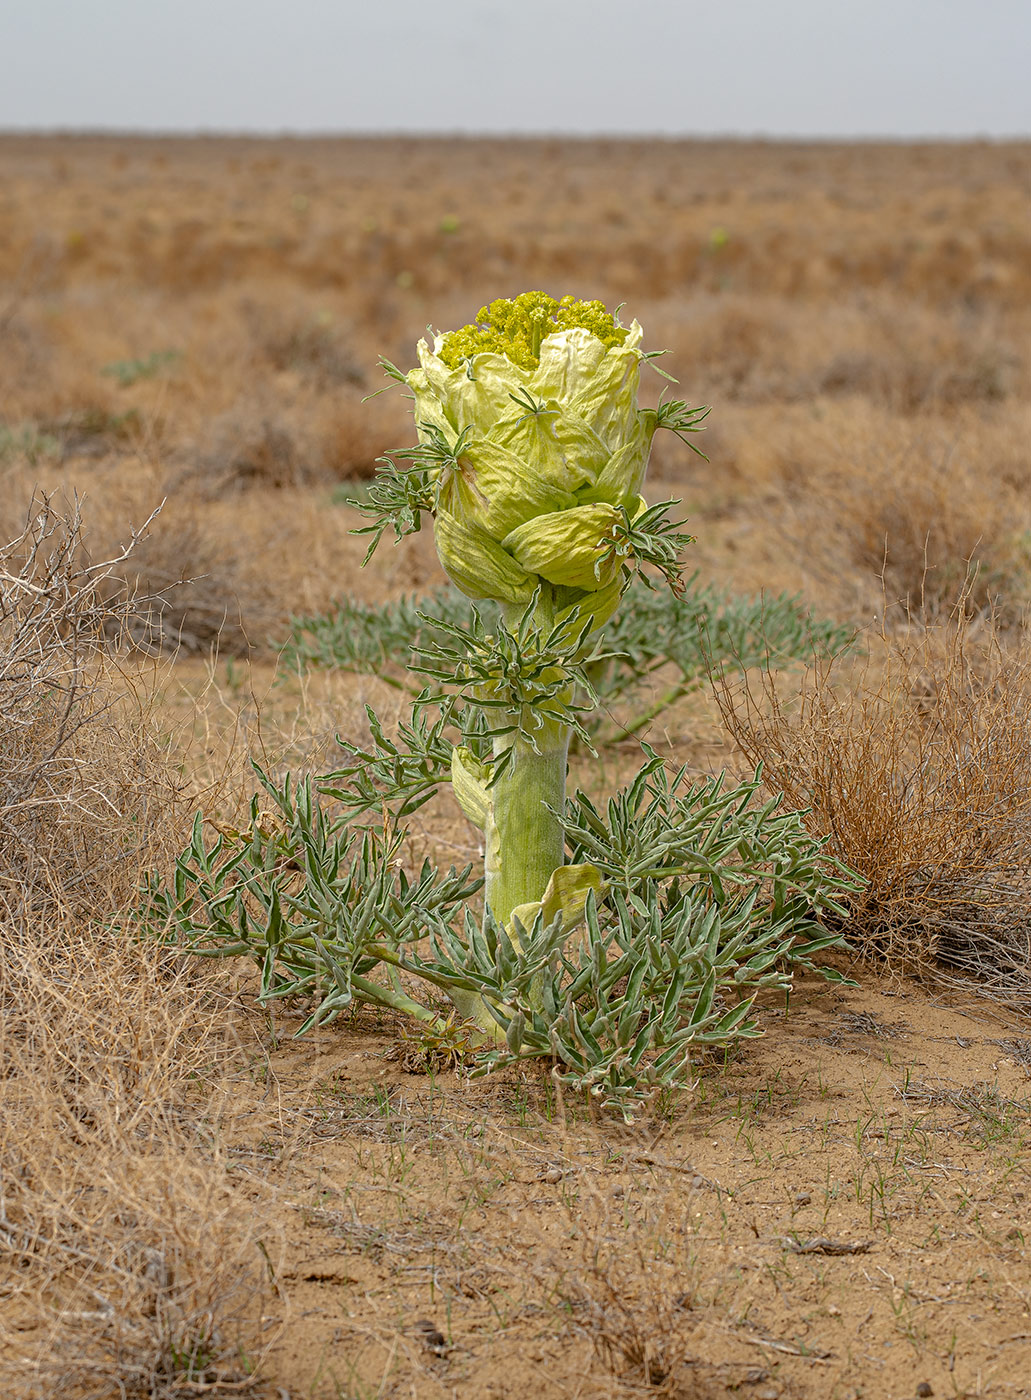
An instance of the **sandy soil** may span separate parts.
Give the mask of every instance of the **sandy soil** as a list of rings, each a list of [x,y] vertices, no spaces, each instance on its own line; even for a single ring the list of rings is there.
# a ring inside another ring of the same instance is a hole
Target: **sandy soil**
[[[632,1128],[591,1120],[581,1104],[557,1100],[546,1074],[471,1081],[455,1073],[404,1074],[396,1058],[412,1052],[395,1026],[368,1016],[291,1043],[289,1017],[263,1029],[247,1075],[235,1090],[226,1140],[238,1171],[279,1190],[288,1246],[277,1275],[286,1296],[273,1370],[291,1395],[596,1396],[639,1393],[805,1397],[1025,1395],[1031,1348],[1031,1282],[1027,1267],[1031,1046],[1025,1027],[989,1010],[866,973],[858,990],[804,983],[789,1006],[766,1006],[761,1019],[767,1035],[721,1063],[701,1064],[695,1102],[663,1105]]]

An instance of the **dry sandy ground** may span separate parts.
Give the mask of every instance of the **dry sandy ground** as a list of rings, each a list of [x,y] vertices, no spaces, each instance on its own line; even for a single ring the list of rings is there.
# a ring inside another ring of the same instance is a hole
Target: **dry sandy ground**
[[[262,1029],[247,1072],[234,1090],[225,1136],[236,1171],[279,1192],[287,1245],[277,1274],[284,1296],[266,1325],[285,1327],[272,1349],[271,1371],[290,1396],[598,1396],[642,1394],[771,1397],[1024,1396],[1031,1362],[1031,1286],[1026,1241],[1029,1232],[1031,1049],[1026,1023],[866,973],[860,990],[804,983],[789,1006],[767,1006],[760,1018],[767,1035],[722,1062],[700,1065],[696,1101],[667,1104],[632,1128],[591,1120],[581,1104],[558,1101],[545,1074],[472,1081],[453,1073],[405,1074],[397,1062],[409,1050],[396,1025],[369,1016],[290,1042],[290,1017]]]

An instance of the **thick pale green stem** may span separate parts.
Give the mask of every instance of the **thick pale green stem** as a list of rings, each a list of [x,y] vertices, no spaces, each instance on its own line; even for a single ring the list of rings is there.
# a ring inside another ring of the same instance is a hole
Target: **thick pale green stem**
[[[515,907],[542,901],[554,871],[564,864],[565,839],[561,816],[564,812],[570,730],[568,726],[548,719],[534,735],[536,747],[514,734],[495,741],[495,758],[509,755],[502,771],[490,786],[485,825],[485,900],[494,919],[516,938],[511,916]],[[454,990],[449,993],[461,1013],[493,1036],[500,1037],[499,1029],[478,995]],[[535,618],[542,629],[553,626],[555,610],[553,587],[542,582]],[[509,626],[517,626],[521,615],[518,606],[504,608]]]
[[[490,786],[485,823],[485,893],[487,905],[496,922],[505,928],[515,941],[519,937],[511,915],[518,906],[542,902],[554,872],[564,864],[564,830],[559,816],[564,812],[567,757],[570,731],[567,726],[549,722],[538,732],[538,751],[521,739],[508,737],[495,743],[496,756],[509,755],[502,772]],[[474,1022],[485,1034],[500,1040],[503,1033],[479,994],[450,987],[447,992],[463,1017]]]
[[[556,868],[564,863],[564,833],[560,817],[565,807],[566,775],[570,732],[567,726],[549,724],[538,739],[540,753],[518,739],[509,745],[512,755],[506,769],[491,788],[492,803],[486,829],[485,875],[487,904],[497,922],[508,927],[513,909],[522,904],[540,901]]]
[[[435,1030],[443,1033],[446,1029],[446,1021],[398,989],[385,987],[352,973],[352,987],[365,1000],[378,1003],[406,1013]]]
[[[513,908],[541,900],[555,869],[564,863],[564,834],[560,815],[564,813],[570,730],[566,725],[547,720],[535,737],[536,749],[518,737],[509,736],[494,743],[496,757],[509,750],[512,757],[491,788],[491,811],[485,831],[485,899],[496,921],[508,928]],[[542,579],[534,619],[542,631],[554,626],[556,606],[553,587]],[[518,604],[504,607],[508,626],[516,626],[520,616]]]

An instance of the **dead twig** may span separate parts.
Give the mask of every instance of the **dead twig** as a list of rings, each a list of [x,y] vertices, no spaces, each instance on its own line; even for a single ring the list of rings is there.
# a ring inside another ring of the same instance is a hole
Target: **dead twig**
[[[828,1237],[818,1236],[806,1241],[801,1241],[786,1237],[783,1241],[785,1247],[797,1254],[819,1254],[833,1256],[855,1255],[869,1253],[875,1242],[871,1240],[855,1240],[851,1241],[835,1240]]]

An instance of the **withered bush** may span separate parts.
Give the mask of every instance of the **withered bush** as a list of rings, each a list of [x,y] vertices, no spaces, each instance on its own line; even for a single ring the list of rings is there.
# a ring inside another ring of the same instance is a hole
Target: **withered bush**
[[[181,488],[200,499],[219,499],[254,490],[291,490],[371,477],[376,471],[376,459],[408,439],[411,430],[396,402],[363,402],[362,392],[347,386],[329,396],[301,396],[289,415],[275,412],[246,400],[215,420],[201,445],[187,459],[172,481],[176,495]]]
[[[964,405],[997,405],[1019,394],[1024,384],[1021,331],[1006,314],[984,310],[974,317],[966,307],[934,308],[888,294],[841,296],[816,317],[810,302],[766,294],[714,293],[692,288],[691,293],[657,302],[654,328],[693,390],[715,403],[786,404],[825,399],[861,399],[903,419],[933,412],[949,419]]]
[[[119,583],[138,598],[127,628],[136,642],[157,649],[193,654],[214,652],[241,657],[250,651],[249,629],[260,637],[268,615],[267,598],[244,573],[234,546],[204,523],[202,511],[184,500],[177,503],[167,517],[140,542],[121,570]]]
[[[332,391],[344,385],[365,388],[365,372],[346,335],[327,315],[286,314],[274,305],[259,306],[247,302],[243,308],[246,321],[250,323],[257,340],[257,348],[274,370],[295,372],[323,391]]]
[[[79,509],[62,516],[46,498],[38,498],[21,533],[0,548],[0,909],[21,916],[54,898],[77,909],[93,907],[98,898],[125,891],[176,807],[177,789],[146,719],[146,703],[108,645],[111,637],[125,629],[137,605],[121,576],[139,537],[101,561],[88,561]]]
[[[848,939],[864,955],[883,960],[892,970],[923,973],[973,986],[996,998],[1031,1003],[1031,654],[1025,639],[1003,644],[990,616],[969,612],[966,599],[956,615],[944,621],[869,638],[869,652],[861,663],[840,658],[810,672],[799,697],[783,694],[783,678],[765,677],[761,691],[720,682],[717,691],[724,719],[751,763],[763,763],[767,784],[807,810],[810,829],[829,838],[830,851],[862,875],[866,885],[851,901]]]
[[[121,622],[107,621],[108,638],[116,631],[135,646],[153,652],[245,656],[251,649],[251,635],[262,641],[273,626],[278,579],[254,566],[253,551],[241,548],[234,504],[205,501],[181,487],[171,491],[159,470],[140,470],[127,482],[118,481],[88,500],[88,520],[80,530],[80,560],[103,559],[119,553],[125,520],[150,517],[123,558],[115,560],[99,591],[106,605],[117,607],[126,599],[133,599]]]
[[[246,398],[228,412],[217,417],[206,432],[203,447],[192,456],[179,477],[177,484],[190,487],[199,496],[216,497],[255,487],[280,489],[310,484],[317,474],[309,447],[301,441],[296,429],[279,414]]]
[[[119,581],[139,538],[101,562],[88,562],[79,510],[64,515],[40,498],[22,531],[0,550],[0,1114],[0,1393],[13,1398],[165,1397],[248,1386],[261,1349],[259,1293],[267,1265],[257,1246],[255,1204],[235,1187],[213,1144],[219,1108],[206,1077],[233,1071],[235,1052],[213,983],[157,945],[143,946],[106,923],[113,909],[126,902],[144,867],[182,839],[184,814],[175,767],[150,727],[146,696],[112,649],[138,603]]]
[[[896,622],[916,610],[928,617],[945,617],[965,598],[967,606],[995,608],[998,622],[1015,622],[1031,587],[1031,552],[1028,545],[1031,516],[1024,494],[995,472],[991,453],[975,444],[955,447],[924,439],[919,430],[911,430],[886,448],[863,436],[873,427],[846,421],[837,425],[841,441],[807,446],[794,444],[778,465],[787,533],[828,576],[859,572],[869,603],[877,591]]]
[[[814,376],[812,387],[819,393],[830,395],[857,394],[885,403],[896,412],[911,413],[934,406],[945,412],[961,403],[991,403],[1007,398],[1016,358],[1002,349],[983,351],[964,359],[958,347],[953,363],[941,365],[931,352],[918,359],[904,354],[900,347],[895,347],[895,358],[869,351],[835,353]]]
[[[386,394],[367,403],[356,390],[336,395],[320,420],[320,448],[323,473],[327,478],[337,481],[368,479],[375,475],[377,459],[399,446],[407,444],[411,437],[411,427],[404,414],[409,405],[401,394]]]

